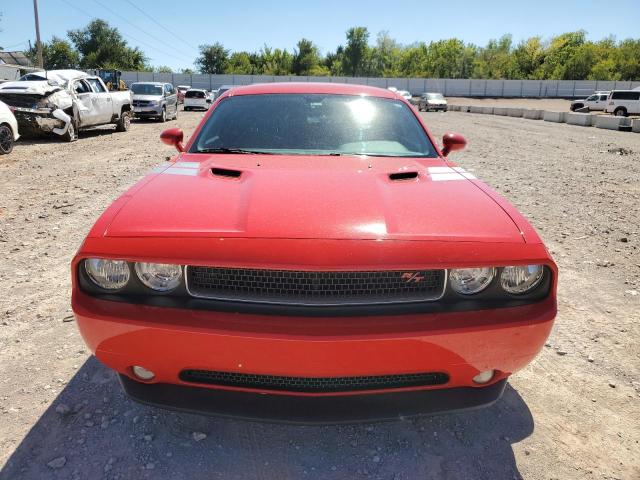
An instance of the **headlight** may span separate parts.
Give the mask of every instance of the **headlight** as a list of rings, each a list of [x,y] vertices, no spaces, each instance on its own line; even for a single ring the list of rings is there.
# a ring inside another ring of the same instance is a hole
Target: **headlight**
[[[174,289],[179,286],[182,276],[182,269],[180,265],[168,264],[146,263],[136,263],[135,268],[137,275],[141,282],[152,290],[166,292]]]
[[[458,293],[468,295],[477,293],[485,289],[491,282],[495,275],[495,268],[491,267],[485,268],[452,269],[449,273],[450,283],[454,291]]]
[[[155,106],[159,105],[159,101],[155,100],[151,100],[150,102],[149,100],[149,105]]]
[[[85,269],[90,279],[97,285],[102,288],[110,290],[114,290],[122,288],[128,283],[130,276],[130,272],[129,267],[126,261],[92,258],[84,260]]]
[[[535,288],[540,282],[543,277],[544,269],[542,265],[527,265],[523,266],[509,266],[504,268],[501,275],[500,282],[503,289],[509,293],[514,294],[523,294]]]

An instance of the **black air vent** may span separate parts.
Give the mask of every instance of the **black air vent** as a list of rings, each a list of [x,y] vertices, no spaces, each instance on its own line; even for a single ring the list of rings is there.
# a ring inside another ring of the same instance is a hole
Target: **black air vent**
[[[254,389],[314,393],[327,393],[419,387],[447,384],[449,377],[446,373],[438,372],[414,373],[375,376],[335,377],[293,377],[199,370],[182,370],[179,376],[182,381],[196,383]]]
[[[395,181],[407,180],[416,179],[418,176],[418,172],[414,171],[410,171],[406,172],[402,172],[394,173],[389,174],[389,176],[390,180]]]
[[[238,178],[241,176],[242,172],[238,170],[219,168],[215,167],[211,169],[211,170],[214,175],[229,178]]]

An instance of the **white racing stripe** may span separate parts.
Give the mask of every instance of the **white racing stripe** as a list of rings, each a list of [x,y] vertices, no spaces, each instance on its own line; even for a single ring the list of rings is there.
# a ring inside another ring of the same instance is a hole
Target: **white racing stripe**
[[[473,174],[469,173],[461,167],[429,167],[428,172],[433,182],[434,181],[450,181],[470,179],[470,180],[477,179]]]
[[[200,165],[200,162],[182,162],[178,161],[180,162],[176,162],[171,166],[173,167],[186,168],[193,168],[198,169]]]
[[[196,176],[198,175],[200,164],[200,162],[175,162],[167,168],[166,165],[161,165],[154,167],[152,171],[155,173],[167,174],[172,175]]]

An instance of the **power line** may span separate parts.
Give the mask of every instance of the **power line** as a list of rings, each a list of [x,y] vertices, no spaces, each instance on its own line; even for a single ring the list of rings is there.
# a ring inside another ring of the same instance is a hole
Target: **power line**
[[[26,44],[30,41],[27,40],[25,40],[17,43],[10,45],[2,47],[7,50],[13,48]]]
[[[198,50],[188,42],[179,36],[173,31],[169,29],[161,24],[142,9],[130,0],[124,0],[144,15],[161,28],[169,33],[182,42],[190,48]]]
[[[159,52],[165,55],[170,56],[179,60],[184,62],[184,60],[170,53],[160,49],[143,41],[136,38],[123,32],[120,32],[122,36],[126,37],[136,42],[146,45],[150,48]],[[72,8],[82,13],[86,16],[92,19],[96,19],[97,17],[83,9],[73,4],[67,0],[59,0],[67,5]]]
[[[181,51],[179,49],[150,33],[142,29],[137,25],[133,23],[126,18],[121,15],[105,5],[101,2],[97,0],[93,1],[108,11],[113,15],[142,32],[156,41],[163,44],[168,47],[177,51]],[[185,58],[189,58],[185,54],[181,53],[179,55]]]

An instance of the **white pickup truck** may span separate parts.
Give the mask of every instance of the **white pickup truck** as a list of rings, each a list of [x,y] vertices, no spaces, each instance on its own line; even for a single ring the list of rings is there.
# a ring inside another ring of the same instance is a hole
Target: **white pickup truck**
[[[131,118],[132,100],[130,91],[110,92],[99,77],[89,75],[84,72],[76,70],[51,70],[27,74],[18,81],[0,84],[0,100],[12,107],[22,135],[56,134],[67,141],[76,141],[79,130],[101,125],[114,124],[117,131],[125,131],[129,129]]]

